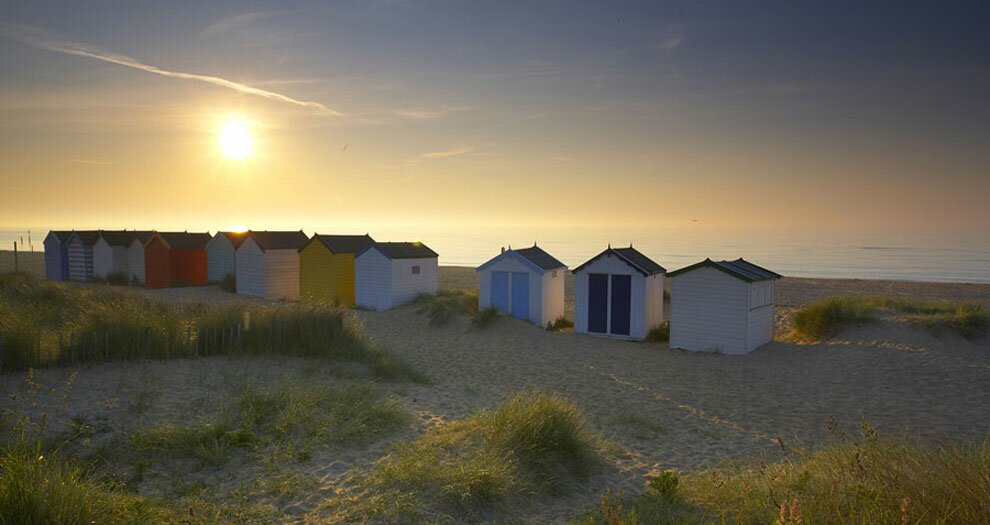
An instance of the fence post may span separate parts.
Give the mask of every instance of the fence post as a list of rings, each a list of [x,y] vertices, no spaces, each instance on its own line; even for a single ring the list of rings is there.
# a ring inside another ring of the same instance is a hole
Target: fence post
[[[75,335],[73,331],[70,335],[69,344],[70,364],[75,365],[75,344],[74,346]]]
[[[13,244],[14,250],[14,269],[15,273],[19,271],[18,260],[18,248],[17,243],[15,240]]]
[[[105,332],[104,342],[105,344],[105,360],[109,362],[109,336],[108,332]]]
[[[0,332],[0,374],[4,373],[3,372],[3,355],[4,343],[3,334],[4,333]]]
[[[36,366],[36,368],[41,368],[41,362],[42,364],[41,358],[42,336],[41,331],[38,332],[37,341]]]

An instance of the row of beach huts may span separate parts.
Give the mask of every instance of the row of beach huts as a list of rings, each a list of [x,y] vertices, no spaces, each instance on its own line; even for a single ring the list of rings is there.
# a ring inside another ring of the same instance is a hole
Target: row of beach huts
[[[203,233],[117,230],[50,231],[44,242],[47,277],[52,280],[88,282],[115,278],[151,288],[209,284],[234,277],[237,293],[271,299],[309,298],[382,311],[406,304],[422,293],[432,294],[438,291],[438,254],[421,242],[377,242],[368,235],[307,235],[301,231],[262,231]],[[737,354],[750,351],[773,339],[775,282],[780,275],[744,260],[714,261],[708,259],[671,273],[631,246],[624,248],[609,248],[575,268],[574,332],[642,340],[652,328],[659,326],[664,320],[664,281],[671,277],[670,347]],[[543,327],[564,316],[564,275],[568,267],[534,243],[531,248],[505,249],[476,269],[479,274],[479,308],[492,308]]]

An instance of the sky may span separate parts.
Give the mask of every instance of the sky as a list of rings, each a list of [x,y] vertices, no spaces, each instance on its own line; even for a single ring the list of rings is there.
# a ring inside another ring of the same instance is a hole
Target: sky
[[[984,234],[990,224],[990,1],[513,2],[371,0],[347,2],[0,2],[0,228],[149,228],[217,231],[237,224],[255,228],[360,233],[402,225],[427,231],[513,228],[724,229],[751,231],[874,231]],[[218,145],[219,131],[234,118],[247,123],[255,146],[247,158],[229,159]]]

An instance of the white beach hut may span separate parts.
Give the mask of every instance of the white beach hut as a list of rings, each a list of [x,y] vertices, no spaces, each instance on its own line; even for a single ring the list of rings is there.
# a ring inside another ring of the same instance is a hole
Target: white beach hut
[[[521,319],[526,319],[539,326],[546,326],[562,316],[564,312],[564,272],[568,271],[564,264],[534,244],[532,247],[516,250],[509,248],[476,269],[479,275],[479,309],[493,307],[502,312]]]
[[[272,299],[299,297],[299,250],[308,242],[308,237],[301,231],[250,231],[235,254],[236,293]]]
[[[135,237],[134,232],[128,231],[100,231],[99,236],[93,246],[93,273],[95,279],[105,279],[112,274],[122,274],[126,277],[128,273],[128,247]]]
[[[715,351],[727,354],[745,354],[772,340],[773,336],[775,300],[775,282],[781,275],[741,259],[731,261],[713,261],[709,259],[670,273],[671,282],[670,347],[700,351]]]
[[[228,275],[236,275],[236,251],[247,237],[248,232],[218,232],[206,246],[208,275],[209,282],[218,282]]]
[[[627,248],[609,248],[575,269],[575,332],[632,339],[643,339],[651,329],[659,325],[663,319],[663,290],[665,269],[635,249],[631,246]]]
[[[355,304],[361,307],[377,310],[389,309],[408,303],[421,293],[436,294],[438,287],[438,254],[420,242],[384,242],[370,245],[355,256]]]
[[[133,237],[127,246],[127,266],[128,278],[131,282],[135,282],[143,285],[145,281],[145,243],[149,240],[153,233],[152,231],[133,231]]]

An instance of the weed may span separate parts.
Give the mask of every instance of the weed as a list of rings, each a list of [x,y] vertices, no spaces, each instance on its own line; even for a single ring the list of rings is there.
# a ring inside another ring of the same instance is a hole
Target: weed
[[[651,329],[644,340],[650,343],[660,343],[669,342],[669,334],[670,336],[669,323],[666,322]]]
[[[574,322],[561,315],[556,319],[548,324],[546,328],[549,331],[563,331],[567,329],[573,328]]]
[[[479,329],[484,329],[494,325],[499,320],[501,313],[495,308],[489,307],[481,310],[471,318],[472,327]]]

